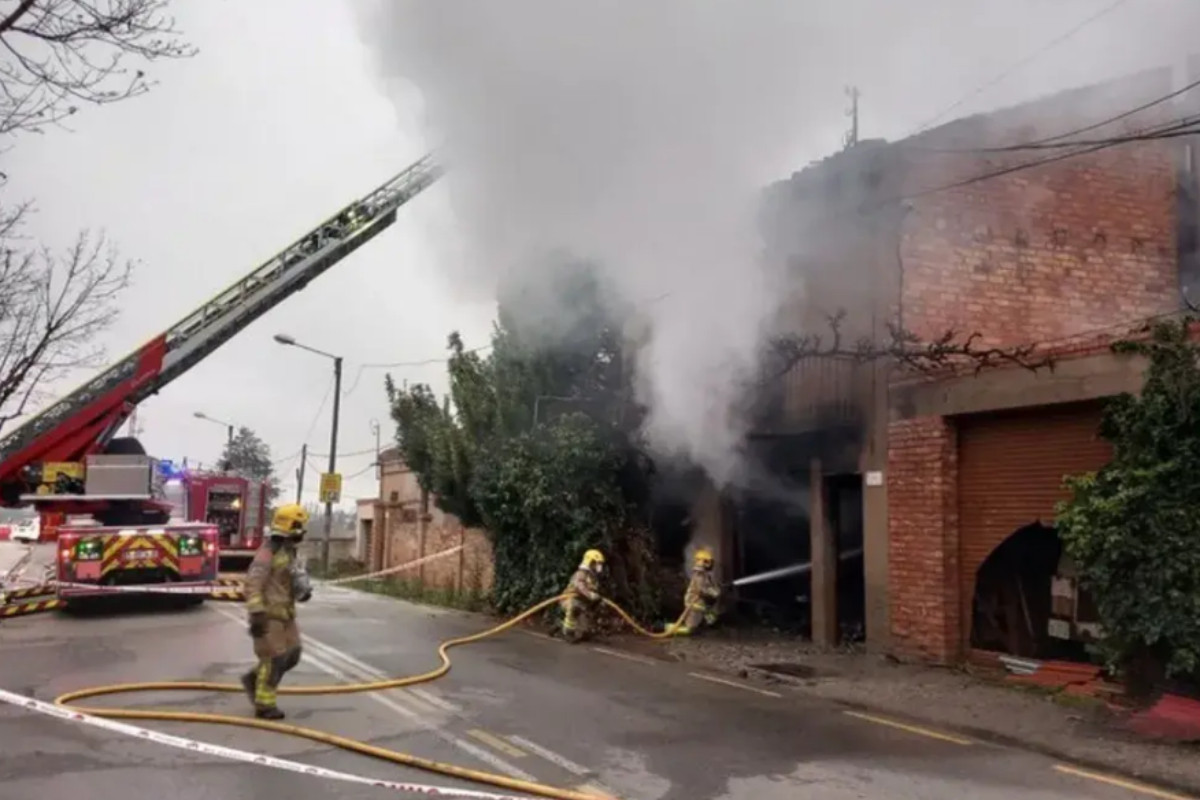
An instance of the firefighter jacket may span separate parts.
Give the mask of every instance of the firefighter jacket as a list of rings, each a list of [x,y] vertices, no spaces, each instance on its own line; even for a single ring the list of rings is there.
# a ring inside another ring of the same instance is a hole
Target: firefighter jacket
[[[258,550],[250,566],[244,583],[247,610],[250,614],[265,612],[269,619],[290,620],[295,618],[296,587],[294,567],[296,559],[296,550],[292,543],[267,540]]]
[[[599,579],[596,573],[589,569],[579,568],[574,573],[569,583],[568,590],[576,593],[578,601],[585,601],[589,603],[595,603],[599,598]]]
[[[700,610],[708,610],[720,596],[720,589],[711,570],[698,568],[692,571],[692,575],[685,594],[685,604],[690,608],[696,608]]]

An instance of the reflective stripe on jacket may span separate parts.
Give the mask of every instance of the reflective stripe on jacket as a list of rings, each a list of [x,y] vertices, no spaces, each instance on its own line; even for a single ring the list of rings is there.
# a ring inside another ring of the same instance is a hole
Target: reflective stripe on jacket
[[[296,557],[295,546],[289,543],[272,544],[269,540],[259,548],[249,568],[245,581],[246,608],[249,613],[265,612],[269,618],[283,620],[295,619],[295,589],[293,569]]]

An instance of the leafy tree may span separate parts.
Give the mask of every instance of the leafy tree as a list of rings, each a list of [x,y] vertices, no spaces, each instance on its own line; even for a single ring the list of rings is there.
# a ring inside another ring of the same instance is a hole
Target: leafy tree
[[[604,294],[591,265],[560,260],[530,282],[512,286],[503,294],[488,356],[466,350],[458,334],[449,336],[449,395],[440,405],[427,385],[399,389],[389,378],[386,384],[401,454],[442,509],[489,531],[495,552],[494,602],[502,610],[520,609],[559,591],[585,549],[599,546],[611,555],[610,591],[640,613],[654,610],[654,581],[644,579],[655,558],[639,511],[650,469],[637,441],[637,411],[632,407],[621,357],[620,311]]]
[[[273,502],[279,493],[279,485],[271,458],[269,446],[247,427],[241,427],[236,432],[232,440],[227,442],[221,457],[221,463],[226,471],[257,481],[266,481],[268,485],[268,501]]]
[[[1131,690],[1142,694],[1170,675],[1200,675],[1200,365],[1200,348],[1189,336],[1190,321],[1156,324],[1147,342],[1119,342],[1113,349],[1147,357],[1148,369],[1141,396],[1121,395],[1108,404],[1101,432],[1115,448],[1112,461],[1097,473],[1066,479],[1072,497],[1059,506],[1057,526],[1066,550],[1079,566],[1083,583],[1095,597],[1106,636],[1103,646],[1110,661],[1125,668]]]

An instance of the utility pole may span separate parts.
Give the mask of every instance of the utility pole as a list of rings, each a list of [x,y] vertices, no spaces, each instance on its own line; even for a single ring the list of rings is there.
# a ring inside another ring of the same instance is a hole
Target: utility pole
[[[307,458],[307,445],[303,443],[302,447],[299,465],[296,470],[297,485],[296,494],[296,503],[301,505],[302,499],[302,494],[305,471],[305,467]]]
[[[343,358],[339,356],[334,359],[335,378],[334,383],[330,449],[328,467],[328,472],[331,476],[336,473],[336,458],[342,371]],[[322,561],[323,569],[328,572],[330,564],[330,546],[332,529],[333,501],[327,500],[325,507],[325,535],[322,544]]]
[[[860,90],[855,86],[846,86],[845,92],[850,101],[850,106],[846,112],[846,116],[851,119],[851,128],[844,137],[843,143],[845,149],[849,149],[855,146],[859,140],[859,106]]]

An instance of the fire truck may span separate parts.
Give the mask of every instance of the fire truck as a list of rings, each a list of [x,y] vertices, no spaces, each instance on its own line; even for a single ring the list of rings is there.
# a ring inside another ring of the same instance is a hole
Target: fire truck
[[[220,552],[220,568],[222,572],[240,572],[246,569],[262,542],[267,510],[269,483],[237,475],[178,469],[168,462],[163,467],[166,495],[172,506],[172,517],[186,521],[208,523],[217,527]]]
[[[118,590],[122,586],[168,583],[201,587],[215,577],[220,551],[220,522],[171,520],[172,503],[167,499],[157,460],[149,457],[136,438],[115,436],[137,405],[154,395],[260,317],[396,222],[397,210],[438,180],[444,171],[431,153],[343,208],[171,326],[72,392],[0,438],[0,506],[34,506],[40,513],[63,515],[65,521],[57,527],[58,592],[63,598]]]

